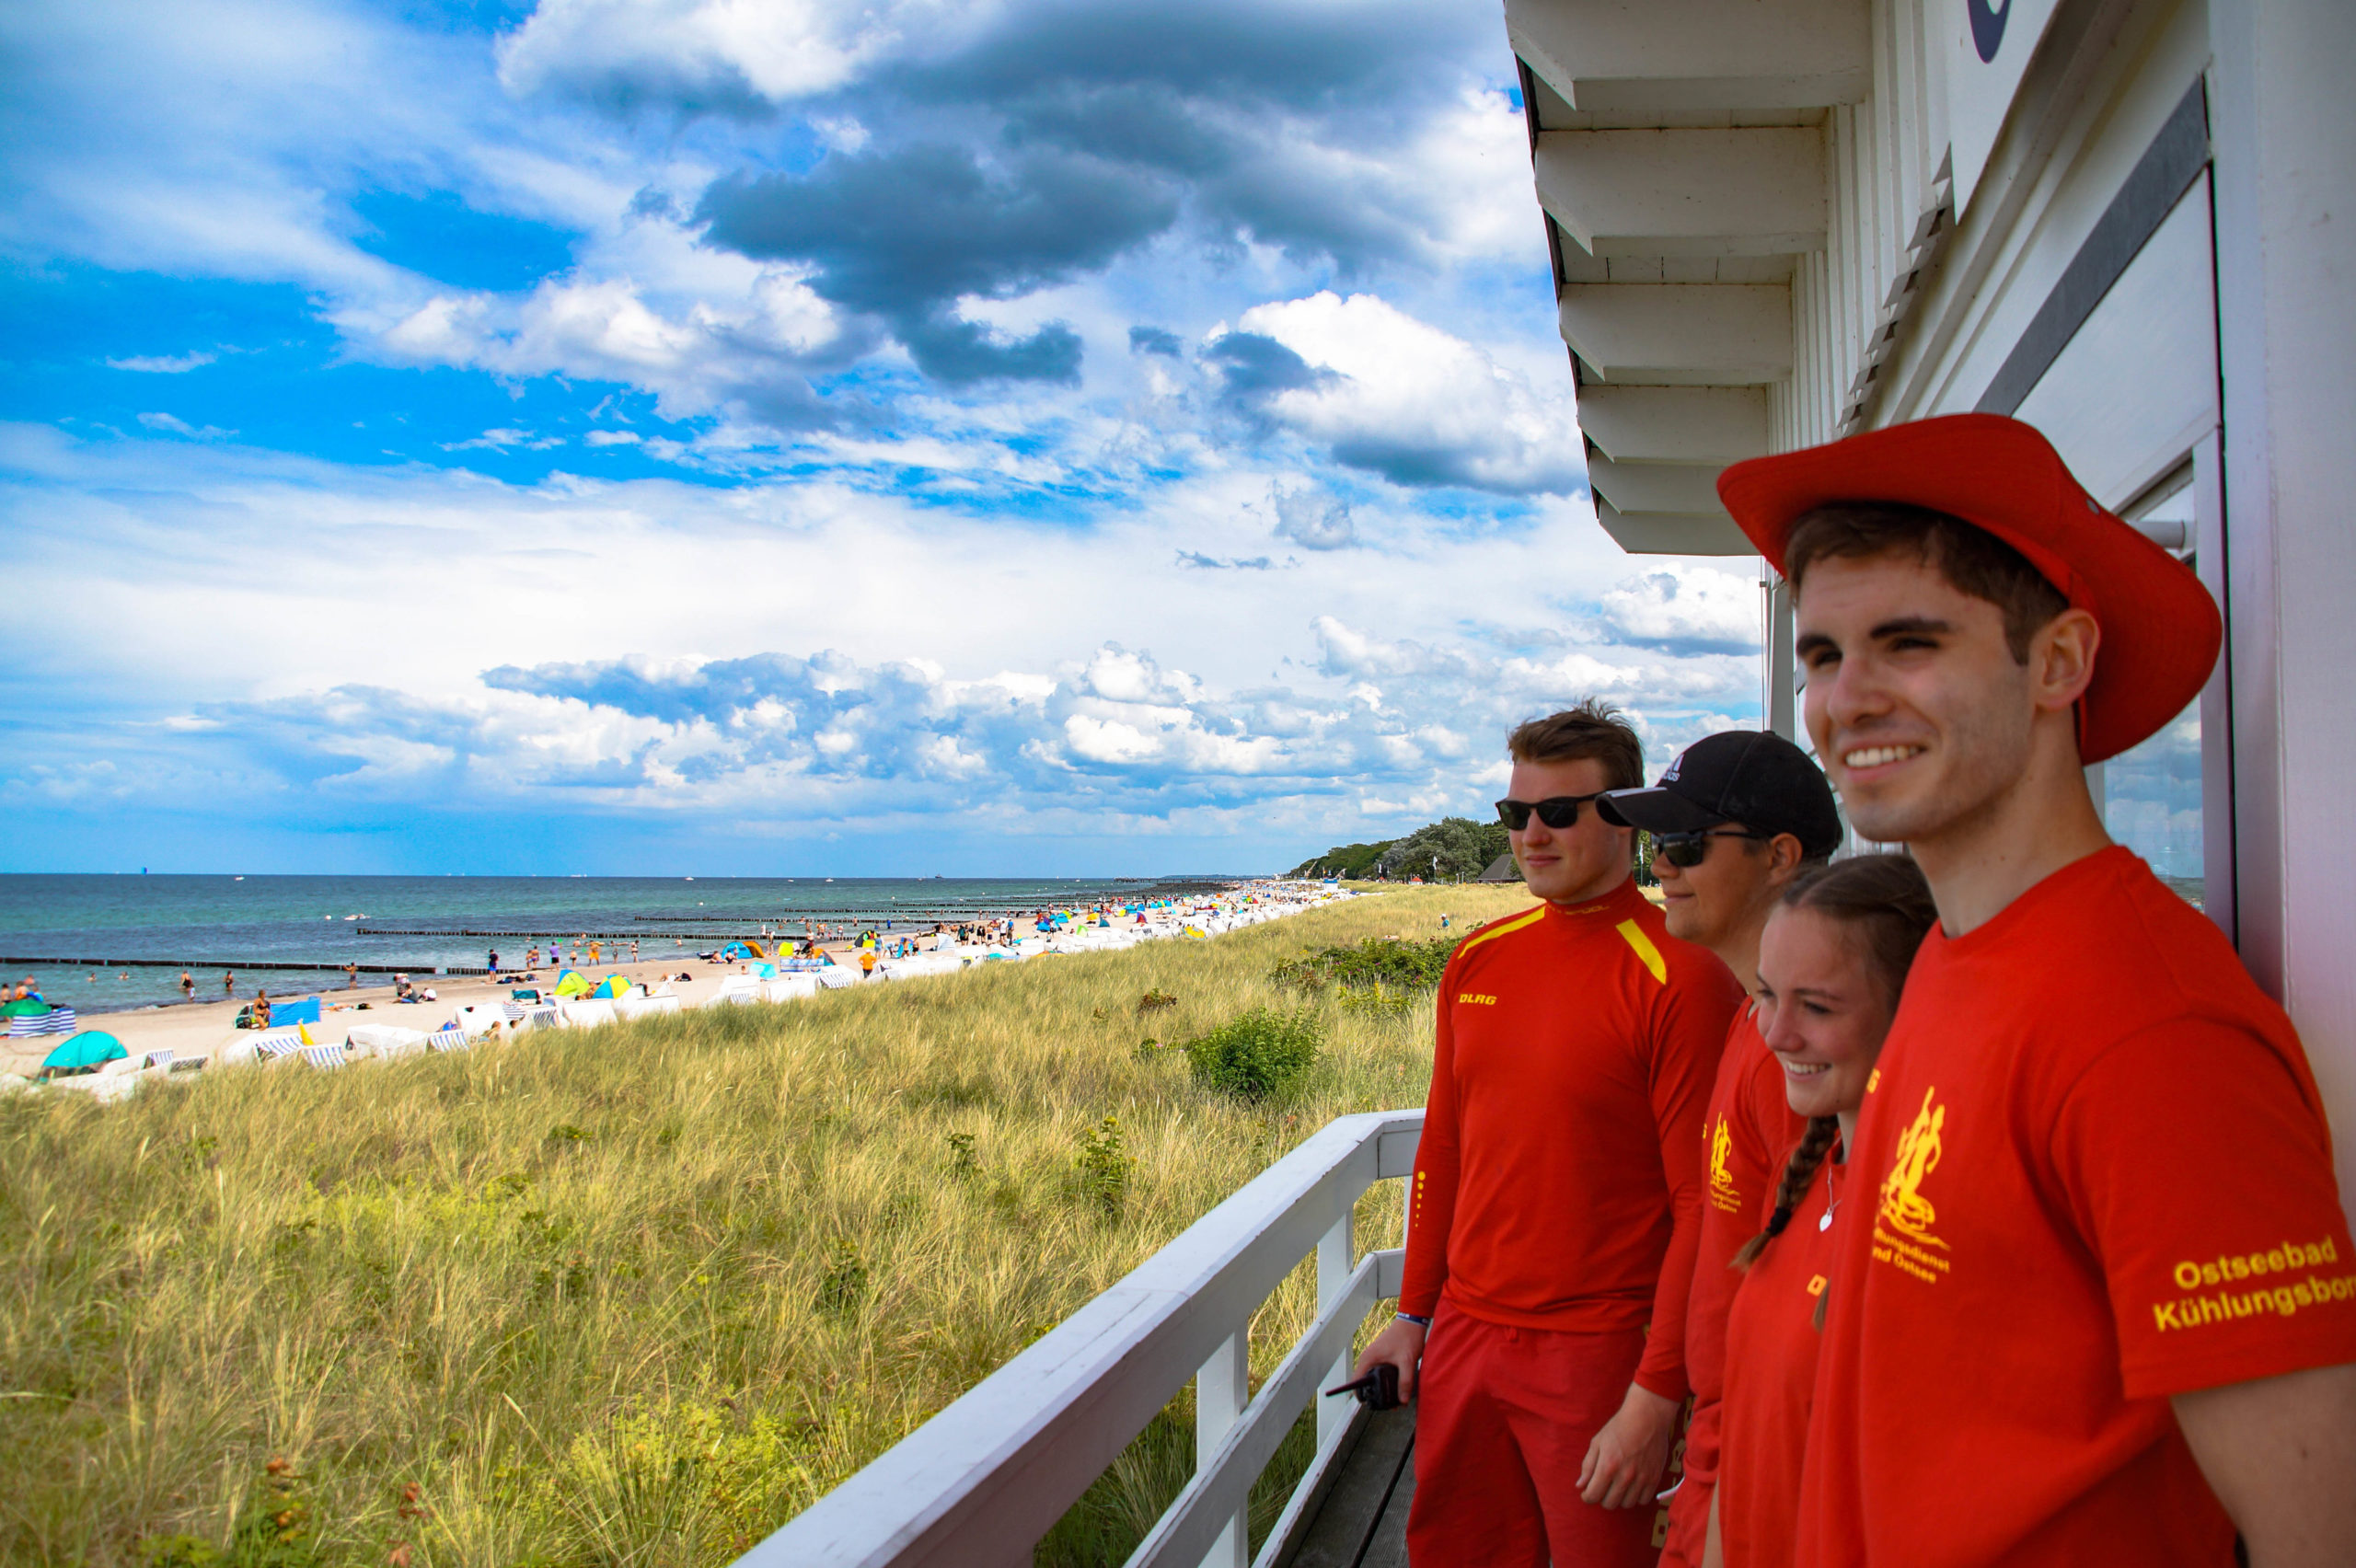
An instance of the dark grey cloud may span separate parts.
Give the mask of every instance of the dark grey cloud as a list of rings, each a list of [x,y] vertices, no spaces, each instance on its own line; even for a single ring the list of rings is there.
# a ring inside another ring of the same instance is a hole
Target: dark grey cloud
[[[1127,332],[1131,352],[1177,357],[1183,353],[1183,344],[1177,335],[1165,329],[1148,326],[1132,326]]]
[[[1500,72],[1508,64],[1493,14],[1444,2],[1403,0],[1340,8],[1315,3],[1110,4],[1057,0],[1011,8],[1000,25],[964,52],[913,71],[907,82],[917,103],[962,102],[1000,117],[1011,142],[1083,151],[1183,180],[1196,219],[1217,238],[1275,245],[1297,259],[1328,259],[1348,274],[1413,249],[1415,232],[1384,199],[1384,192],[1336,181],[1328,164],[1311,168],[1301,156],[1311,144],[1371,149],[1405,138],[1433,112],[1453,102],[1466,67]]]
[[[1296,352],[1273,338],[1253,332],[1234,331],[1222,335],[1206,351],[1204,358],[1219,372],[1229,402],[1253,411],[1265,398],[1282,392],[1311,387],[1334,378],[1334,373],[1311,365]]]
[[[756,259],[815,264],[811,288],[836,305],[885,320],[928,374],[953,384],[992,377],[1068,380],[1078,375],[1080,341],[1068,329],[1054,324],[1012,343],[953,314],[960,297],[1012,298],[1102,267],[1121,252],[1167,228],[1177,218],[1177,199],[1168,188],[1102,160],[1053,149],[1025,149],[987,165],[968,147],[930,143],[881,151],[835,155],[808,175],[732,176],[707,189],[695,211],[710,242]]]

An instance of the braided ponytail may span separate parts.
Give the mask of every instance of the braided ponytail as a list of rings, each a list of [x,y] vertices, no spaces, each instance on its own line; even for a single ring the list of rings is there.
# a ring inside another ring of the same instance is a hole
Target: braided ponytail
[[[1783,1232],[1840,1132],[1837,1116],[1812,1117],[1800,1142],[1791,1151],[1764,1230],[1747,1240],[1731,1261],[1732,1267],[1747,1271],[1770,1242]]]

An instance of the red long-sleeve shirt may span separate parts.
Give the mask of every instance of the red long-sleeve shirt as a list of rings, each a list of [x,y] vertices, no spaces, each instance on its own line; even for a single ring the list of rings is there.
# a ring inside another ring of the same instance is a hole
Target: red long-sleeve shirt
[[[1412,1185],[1402,1310],[1428,1316],[1444,1292],[1457,1309],[1495,1323],[1553,1331],[1607,1332],[1651,1325],[1637,1382],[1671,1400],[1684,1397],[1683,1329],[1706,1174],[1700,1130],[1728,1023],[1743,995],[1737,980],[1712,953],[1668,936],[1660,913],[1626,882],[1597,900],[1573,906],[1551,905],[1483,927],[1458,947],[1441,982],[1433,1078]]]

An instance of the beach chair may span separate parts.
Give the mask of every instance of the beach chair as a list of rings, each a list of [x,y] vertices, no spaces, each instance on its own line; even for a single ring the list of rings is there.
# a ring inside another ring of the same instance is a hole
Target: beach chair
[[[146,1052],[141,1061],[142,1070],[161,1066],[168,1072],[175,1060],[175,1052],[169,1048]]]
[[[62,1081],[73,1085],[101,1102],[110,1102],[128,1098],[138,1091],[143,1075],[133,1073],[110,1077],[103,1074]]]
[[[654,997],[642,995],[616,999],[611,1005],[620,1019],[630,1020],[647,1017],[676,1014],[680,1009],[680,1001],[676,996]],[[728,998],[747,1001],[755,999],[751,994]]]
[[[251,1043],[258,1056],[266,1060],[276,1060],[302,1048],[304,1044],[299,1026],[264,1031],[255,1035]]]
[[[323,1070],[340,1070],[346,1066],[345,1049],[340,1045],[313,1045],[301,1048],[301,1057],[313,1067]]]
[[[75,1010],[69,1007],[57,1007],[43,1014],[19,1015],[9,1020],[7,1033],[9,1038],[29,1038],[52,1034],[68,1035],[76,1032],[77,1027]]]
[[[143,1060],[126,1055],[108,1061],[96,1069],[96,1076],[103,1078],[116,1078],[134,1075],[142,1070],[144,1065]]]
[[[472,1043],[465,1032],[454,1020],[442,1026],[425,1036],[425,1043],[428,1051],[444,1053],[467,1050]]]
[[[833,966],[818,971],[815,977],[822,987],[828,989],[846,988],[858,984],[857,972],[844,966]]]
[[[497,1032],[507,1022],[499,1004],[478,1004],[457,1007],[449,1022],[442,1027],[455,1027],[462,1031],[471,1040]]]

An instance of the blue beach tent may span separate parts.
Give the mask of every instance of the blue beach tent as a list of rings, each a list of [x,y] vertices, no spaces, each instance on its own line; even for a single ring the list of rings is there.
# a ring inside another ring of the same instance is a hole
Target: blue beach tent
[[[88,1070],[107,1062],[126,1057],[128,1053],[117,1038],[110,1033],[100,1031],[84,1031],[72,1036],[50,1054],[42,1063],[43,1069]]]

